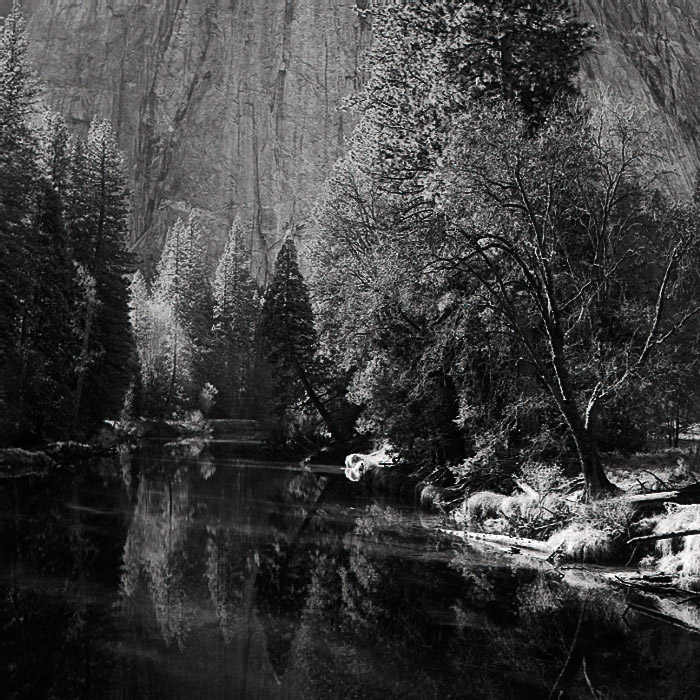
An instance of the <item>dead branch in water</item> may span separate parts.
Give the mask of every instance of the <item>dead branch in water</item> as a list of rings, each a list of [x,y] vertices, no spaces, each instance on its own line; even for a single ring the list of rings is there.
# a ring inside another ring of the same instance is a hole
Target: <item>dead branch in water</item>
[[[527,538],[517,537],[487,533],[482,533],[467,531],[442,529],[442,532],[460,537],[466,540],[480,541],[485,543],[509,547],[513,549],[526,549],[550,555],[552,552],[552,548],[548,543]]]

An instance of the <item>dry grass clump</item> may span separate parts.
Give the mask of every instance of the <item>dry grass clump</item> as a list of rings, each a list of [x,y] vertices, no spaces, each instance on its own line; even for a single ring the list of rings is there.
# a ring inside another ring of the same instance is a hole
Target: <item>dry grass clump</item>
[[[695,589],[700,589],[700,535],[693,535],[685,537],[681,537],[659,540],[656,545],[657,552],[660,556],[658,563],[658,570],[664,573],[677,574],[682,585]],[[660,518],[654,530],[654,534],[663,534],[700,528],[700,505],[693,505],[683,506],[669,503],[666,507],[666,514]]]
[[[482,522],[488,519],[499,517],[501,505],[505,498],[504,495],[489,491],[473,493],[465,502],[467,520],[472,523]]]
[[[457,514],[457,519],[465,522],[470,526],[478,525],[486,532],[544,539],[558,525],[568,518],[569,505],[561,495],[551,493],[544,496],[537,497],[523,493],[507,496],[489,491],[483,491],[471,495],[464,504],[461,514]]]
[[[538,499],[525,494],[517,494],[505,497],[502,502],[500,508],[500,513],[510,521],[517,519],[530,519],[534,514],[538,505]]]
[[[611,559],[616,549],[616,541],[611,532],[600,529],[588,523],[574,521],[564,529],[555,533],[549,538],[548,543],[568,560],[587,562],[605,562]]]
[[[571,505],[561,494],[549,493],[543,496],[537,497],[526,494],[518,494],[505,498],[501,506],[501,514],[508,524],[509,532],[516,536],[539,539],[546,539],[552,531],[570,519],[570,511]]]
[[[605,562],[614,559],[621,550],[630,535],[630,528],[635,515],[635,509],[627,502],[619,497],[592,502],[579,508],[575,514],[572,522],[563,529],[553,534],[548,541],[551,546],[556,549],[567,559],[584,562]]]

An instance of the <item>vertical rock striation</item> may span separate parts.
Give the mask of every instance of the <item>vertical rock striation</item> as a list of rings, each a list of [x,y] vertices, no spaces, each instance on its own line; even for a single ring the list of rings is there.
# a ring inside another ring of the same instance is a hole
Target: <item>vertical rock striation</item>
[[[344,96],[358,87],[360,55],[370,40],[369,28],[354,10],[369,5],[366,0],[25,0],[33,43],[33,60],[47,91],[48,100],[76,127],[85,128],[94,114],[112,119],[127,157],[133,191],[134,243],[151,265],[168,225],[191,206],[199,208],[212,233],[208,254],[214,259],[222,249],[225,231],[238,214],[248,227],[259,279],[264,282],[285,231],[301,234],[318,188],[343,148],[351,123],[340,107]],[[660,115],[668,148],[676,166],[676,184],[683,193],[691,192],[700,158],[700,3],[695,0],[573,0],[581,16],[596,25],[600,39],[594,55],[587,59],[582,72],[585,89],[606,88],[612,93],[632,98]]]
[[[191,206],[199,208],[212,233],[209,254],[214,259],[221,250],[228,226],[238,214],[247,224],[261,282],[267,277],[269,264],[285,231],[300,229],[328,169],[342,151],[350,127],[340,106],[345,95],[357,87],[361,51],[369,39],[368,29],[354,11],[355,2],[346,0],[32,0],[27,5],[33,42],[33,61],[47,89],[48,100],[72,125],[85,128],[94,114],[111,118],[127,158],[133,192],[134,245],[148,258],[161,247],[166,227]]]
[[[700,2],[696,0],[576,0],[580,16],[595,25],[598,35],[596,49],[583,66],[584,90],[600,94],[601,89],[635,103],[657,115],[661,128],[660,136],[673,168],[672,183],[680,193],[687,195],[693,191],[700,160]]]

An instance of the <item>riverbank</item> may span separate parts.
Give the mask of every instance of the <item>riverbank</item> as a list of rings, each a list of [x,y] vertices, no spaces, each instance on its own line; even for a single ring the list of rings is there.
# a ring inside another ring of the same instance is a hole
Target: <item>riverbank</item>
[[[58,465],[105,455],[111,454],[121,445],[135,444],[144,439],[150,439],[178,441],[196,439],[205,439],[211,436],[211,427],[206,420],[161,420],[140,418],[123,421],[105,421],[99,432],[88,442],[72,440],[58,441],[22,447],[10,447],[0,448],[0,475],[6,477],[42,474]]]
[[[667,587],[688,591],[700,591],[700,481],[696,472],[697,454],[692,450],[670,450],[665,452],[621,458],[610,464],[607,471],[611,479],[622,491],[621,495],[588,503],[582,503],[580,485],[576,479],[567,478],[559,471],[540,467],[521,474],[514,493],[478,492],[470,495],[447,516],[454,529],[461,532],[466,539],[507,546],[530,552],[556,563],[568,562],[601,564],[628,567],[642,576],[662,576]],[[532,543],[528,548],[517,539],[524,539]]]
[[[420,507],[443,513],[444,528],[477,546],[494,546],[558,563],[602,564],[628,568],[642,576],[664,576],[669,585],[680,589],[700,590],[700,460],[694,447],[625,456],[610,454],[606,468],[609,477],[620,489],[622,495],[583,504],[583,483],[580,478],[568,476],[556,466],[536,464],[523,469],[514,477],[515,488],[509,492],[481,491],[467,494],[407,475],[406,470],[386,459],[382,451],[367,455],[348,455],[345,474],[353,481],[361,480],[365,489],[407,497]]]

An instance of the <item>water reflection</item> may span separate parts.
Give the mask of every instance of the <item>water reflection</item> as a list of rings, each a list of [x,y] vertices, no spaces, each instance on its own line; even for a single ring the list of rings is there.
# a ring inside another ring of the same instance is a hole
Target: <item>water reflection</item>
[[[203,445],[121,453],[113,463],[77,465],[41,480],[0,481],[2,573],[0,651],[7,676],[0,679],[10,698],[234,698],[238,699],[431,698],[695,698],[700,682],[697,638],[683,630],[630,613],[623,594],[568,572],[511,567],[511,563],[446,542],[410,508],[374,501],[336,472],[211,457]]]

